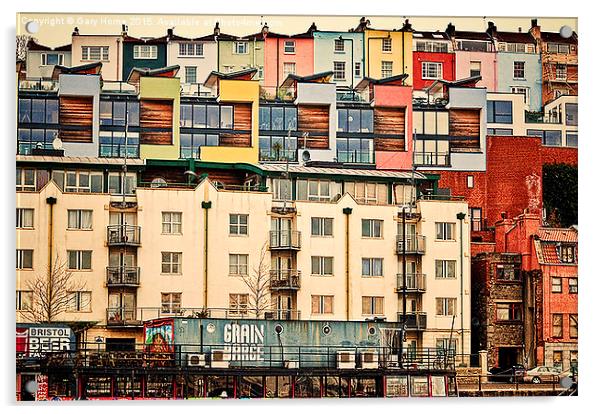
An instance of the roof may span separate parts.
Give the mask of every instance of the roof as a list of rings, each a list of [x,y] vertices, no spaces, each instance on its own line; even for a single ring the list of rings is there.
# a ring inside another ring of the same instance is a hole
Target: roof
[[[132,43],[153,44],[159,44],[166,43],[167,41],[168,36],[166,35],[161,37],[155,38],[138,38],[127,35],[126,35],[124,36],[123,37],[123,42],[126,43]]]
[[[58,79],[59,74],[78,74],[99,75],[101,74],[102,62],[94,62],[86,64],[77,66],[68,67],[59,65],[55,66],[53,70],[52,77],[54,79]]]
[[[37,43],[34,39],[30,39],[27,44],[27,50],[30,51],[71,51],[71,44],[69,44],[53,48]]]
[[[428,91],[434,90],[436,86],[442,85],[440,86],[444,87],[458,87],[469,86],[474,87],[479,80],[483,79],[481,75],[460,79],[454,81],[450,81],[442,79],[438,79],[432,82],[429,86],[424,89]]]
[[[327,71],[305,76],[301,76],[293,74],[289,74],[282,83],[281,86],[287,87],[292,85],[294,82],[301,83],[329,83],[334,72],[332,71]]]
[[[149,69],[134,67],[130,72],[127,78],[127,83],[137,83],[141,77],[169,77],[171,78],[175,76],[179,70],[179,65],[174,65],[155,69]]]
[[[380,79],[371,78],[369,77],[365,77],[357,84],[355,89],[359,91],[364,89],[370,85],[395,84],[399,86],[404,86],[404,81],[408,78],[409,74],[400,74],[389,77]]]
[[[535,44],[536,42],[533,36],[528,32],[503,32],[497,31],[496,34],[498,41],[513,43],[526,43]]]
[[[460,31],[459,31],[455,31],[455,38],[458,39],[463,40],[461,39],[470,40],[474,40],[491,41],[491,39],[487,33],[485,32]]]
[[[219,80],[224,79],[232,79],[249,80],[256,74],[257,70],[256,68],[251,68],[242,70],[239,71],[226,73],[215,71],[210,72],[207,78],[203,84],[204,86],[209,87],[215,83]]]
[[[542,41],[547,42],[558,43],[577,44],[578,42],[577,34],[574,31],[571,37],[567,38],[562,37],[558,32],[541,32],[541,37]]]
[[[539,228],[535,236],[534,244],[538,262],[541,264],[554,264],[571,265],[577,263],[577,251],[575,251],[575,261],[572,263],[563,262],[561,259],[559,246],[563,244],[577,245],[578,239],[578,231],[574,228],[563,229],[561,228]]]
[[[63,156],[59,157],[55,156],[25,155],[16,155],[16,162],[49,163],[72,164],[92,164],[115,165],[123,165],[123,158],[86,157],[73,156],[67,157]],[[140,165],[144,165],[144,160],[128,158],[127,162],[129,166]]]
[[[283,164],[265,164],[260,166],[261,169],[267,172],[286,172],[288,167],[288,172],[299,174],[312,174],[335,175],[358,176],[362,176],[368,178],[376,178],[389,179],[393,178],[400,179],[428,179],[425,175],[419,172],[405,171],[377,170],[359,169],[339,168],[312,167],[293,165],[287,166]]]
[[[540,240],[548,242],[561,242],[578,243],[578,232],[573,228],[540,228],[537,233]]]
[[[413,37],[418,40],[424,39],[431,40],[446,41],[450,41],[450,39],[447,33],[438,31],[434,32],[426,31],[414,31],[413,33]]]

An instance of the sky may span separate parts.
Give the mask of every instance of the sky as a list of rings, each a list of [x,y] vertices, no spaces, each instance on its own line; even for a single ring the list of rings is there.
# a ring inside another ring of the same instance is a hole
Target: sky
[[[18,13],[17,18],[17,34],[29,34],[26,29],[26,23],[33,20],[39,23],[39,32],[31,34],[41,43],[53,47],[70,43],[73,28],[77,26],[81,34],[120,34],[122,24],[128,25],[128,34],[137,37],[157,37],[165,35],[168,28],[174,28],[174,33],[184,37],[198,37],[212,33],[215,22],[219,20],[222,33],[237,35],[244,35],[258,32],[266,21],[271,31],[286,34],[304,33],[314,21],[319,30],[346,31],[357,26],[360,16],[276,15],[225,15],[173,14],[103,14],[81,13]],[[488,21],[494,21],[499,31],[517,31],[520,26],[523,31],[528,31],[531,24],[531,17],[460,17],[366,16],[371,22],[371,28],[388,29],[400,28],[407,17],[415,30],[444,31],[448,23],[452,22],[457,30],[484,31]],[[577,32],[577,18],[554,17],[542,18],[538,17],[538,22],[544,31],[558,31],[562,26],[567,25]]]

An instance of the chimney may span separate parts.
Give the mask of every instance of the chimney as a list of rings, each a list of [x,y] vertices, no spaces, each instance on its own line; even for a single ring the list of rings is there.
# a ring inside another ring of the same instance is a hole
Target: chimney
[[[537,19],[532,19],[531,22],[531,29],[530,27],[529,32],[536,40],[540,40],[541,38],[541,28],[538,24]]]
[[[401,30],[404,31],[412,31],[412,25],[409,23],[409,19],[405,19],[404,23]]]
[[[531,19],[531,28],[534,28],[538,26],[538,20],[536,19]]]
[[[307,32],[308,33],[312,33],[318,30],[316,25],[313,21]]]
[[[214,36],[219,36],[220,34],[219,22],[216,22],[214,29]]]
[[[445,31],[448,35],[450,37],[455,37],[455,25],[454,25],[450,22],[447,27]]]
[[[72,36],[76,36],[79,35],[79,28],[77,27],[75,27],[72,33]]]
[[[167,36],[171,38],[172,36],[173,38],[173,28],[168,28],[167,31]]]
[[[518,33],[522,33],[522,27],[518,27]]]
[[[507,248],[508,240],[507,236],[508,232],[513,226],[513,220],[507,218],[506,212],[502,212],[501,215],[502,219],[495,223],[495,252],[507,252]]]
[[[128,26],[124,24],[122,24],[121,33],[122,36],[127,36],[128,34]]]
[[[261,32],[264,39],[268,36],[269,32],[269,27],[266,22],[262,28]]]
[[[497,37],[497,28],[494,23],[494,22],[489,21],[488,23],[488,27],[486,31],[487,34],[491,37]]]

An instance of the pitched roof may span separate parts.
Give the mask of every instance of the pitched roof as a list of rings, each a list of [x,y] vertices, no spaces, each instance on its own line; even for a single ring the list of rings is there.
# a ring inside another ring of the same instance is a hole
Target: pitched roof
[[[435,31],[437,32],[425,31],[414,31],[413,33],[413,37],[417,40],[425,39],[430,40],[449,41],[450,39],[447,33],[443,32]]]
[[[558,32],[541,32],[541,37],[544,42],[561,43],[574,44],[578,44],[578,38],[576,33],[574,31],[571,37],[567,38],[562,37]]]
[[[497,31],[496,36],[499,41],[513,43],[524,43],[535,44],[536,42],[533,36],[528,32],[505,32]]]
[[[456,31],[455,34],[455,38],[458,39],[463,40],[461,39],[470,40],[474,40],[491,41],[491,39],[489,35],[485,32],[460,31]]]
[[[100,75],[102,67],[102,62],[94,62],[86,64],[77,66],[68,67],[59,65],[55,66],[53,70],[52,79],[58,79],[59,74],[77,74],[96,75]]]
[[[251,68],[242,70],[239,71],[226,73],[215,71],[210,72],[208,76],[203,85],[209,88],[219,80],[224,79],[233,79],[250,80],[256,74],[257,70],[256,68]]]
[[[37,43],[35,40],[31,39],[28,42],[27,47],[28,51],[71,51],[71,44],[69,44],[53,48]]]
[[[355,89],[359,91],[364,89],[370,85],[387,84],[391,84],[400,86],[404,86],[404,81],[408,78],[409,74],[399,74],[390,77],[379,79],[372,78],[368,77],[365,77],[357,84]]]
[[[179,64],[155,69],[150,69],[134,67],[130,72],[127,78],[127,83],[137,83],[140,77],[175,77],[180,68]]]
[[[380,178],[419,179],[426,179],[425,175],[419,172],[405,171],[379,170],[373,169],[360,169],[324,167],[315,167],[292,165],[288,165],[288,171],[291,173],[298,173],[331,175],[335,174],[339,175],[360,176],[364,176],[367,178]],[[287,170],[287,166],[282,164],[263,164],[259,167],[266,172],[286,172]]]
[[[329,83],[334,72],[332,71],[327,71],[309,75],[305,76],[301,76],[293,74],[289,74],[282,83],[281,86],[286,87],[291,86],[294,82],[301,83]]]
[[[577,246],[578,238],[578,231],[574,228],[563,229],[555,228],[545,228],[543,227],[538,229],[534,239],[534,244],[538,262],[541,264],[559,264],[568,265],[577,263],[577,249],[575,249],[575,263],[570,263],[564,262],[561,260],[559,247],[564,244],[567,244]]]
[[[573,228],[540,228],[537,233],[538,238],[543,241],[556,242],[564,242],[577,243],[578,239],[578,232]]]

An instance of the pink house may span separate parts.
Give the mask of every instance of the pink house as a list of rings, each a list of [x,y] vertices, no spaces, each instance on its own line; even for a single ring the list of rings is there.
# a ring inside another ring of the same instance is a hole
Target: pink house
[[[277,87],[280,86],[289,74],[295,74],[301,76],[313,75],[314,71],[314,56],[313,33],[317,28],[313,23],[306,33],[291,35],[286,35],[270,32],[266,24],[259,35],[264,39],[264,59],[263,86],[266,93],[272,96],[276,94]]]

